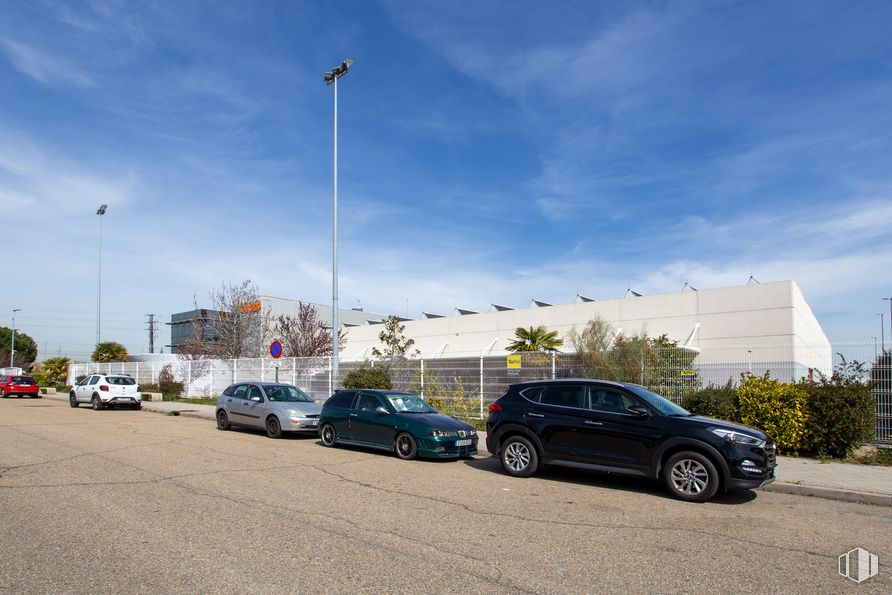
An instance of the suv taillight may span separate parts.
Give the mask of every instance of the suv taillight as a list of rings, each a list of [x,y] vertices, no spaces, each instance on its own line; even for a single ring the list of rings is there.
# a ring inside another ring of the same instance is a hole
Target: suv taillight
[[[492,413],[499,412],[503,410],[502,406],[497,403],[491,403],[489,406],[489,412]]]
[[[107,392],[109,391],[109,387],[106,385],[100,385],[99,390],[102,391]]]

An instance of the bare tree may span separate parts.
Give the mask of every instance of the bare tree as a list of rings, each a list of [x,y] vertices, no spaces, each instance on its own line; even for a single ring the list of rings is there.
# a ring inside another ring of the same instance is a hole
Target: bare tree
[[[263,334],[260,303],[257,289],[249,279],[239,283],[223,283],[220,288],[212,290],[209,294],[212,308],[218,312],[208,318],[207,324],[214,339],[208,345],[212,356],[223,359],[231,359],[249,357],[260,357],[262,348],[261,343]]]
[[[283,343],[284,355],[288,357],[308,357],[329,356],[332,352],[332,331],[318,317],[318,312],[313,304],[300,302],[297,316],[281,315],[274,319],[274,333]],[[342,329],[338,332],[340,348],[346,344],[346,337]]]

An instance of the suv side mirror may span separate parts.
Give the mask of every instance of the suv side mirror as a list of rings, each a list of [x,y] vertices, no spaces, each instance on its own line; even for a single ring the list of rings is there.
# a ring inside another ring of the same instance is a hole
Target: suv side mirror
[[[626,411],[634,415],[641,417],[649,417],[650,413],[648,409],[642,405],[636,404],[627,408]]]
[[[376,413],[382,415],[388,415],[390,414],[388,410],[384,407],[379,405],[375,410]]]

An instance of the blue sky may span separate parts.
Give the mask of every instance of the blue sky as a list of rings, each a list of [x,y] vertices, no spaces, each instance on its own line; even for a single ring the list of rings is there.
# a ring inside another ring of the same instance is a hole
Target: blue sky
[[[123,341],[133,353],[147,351],[146,312],[167,320],[224,281],[253,280],[265,294],[322,302],[330,301],[332,92],[321,74],[348,56],[356,63],[340,84],[340,304],[386,313],[450,312],[457,306],[485,311],[491,302],[525,308],[531,298],[567,304],[579,293],[598,299],[620,298],[629,286],[642,293],[678,292],[686,280],[698,289],[791,278],[799,284],[830,339],[872,341],[892,290],[892,43],[889,2],[434,2],[161,2],[36,0],[4,3],[0,15],[0,202],[6,220],[2,234],[6,269],[27,269],[26,281],[0,293],[0,324],[9,325],[11,308],[22,308],[16,323],[50,351],[82,357],[94,346],[98,204],[110,205],[103,222],[103,338]],[[168,327],[161,327],[160,345],[169,341]]]

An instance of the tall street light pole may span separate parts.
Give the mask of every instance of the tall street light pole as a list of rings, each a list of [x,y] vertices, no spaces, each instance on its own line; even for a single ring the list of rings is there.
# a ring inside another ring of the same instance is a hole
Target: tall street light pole
[[[101,338],[101,287],[102,265],[102,217],[106,212],[107,208],[107,204],[101,204],[96,213],[99,217],[99,242],[98,265],[97,294],[96,336],[96,345],[100,344]]]
[[[885,349],[884,328],[884,314],[880,313],[875,315],[879,316],[881,319],[881,353],[885,353]]]
[[[347,74],[353,61],[346,58],[341,64],[330,71],[324,73],[324,80],[326,85],[334,84],[334,128],[333,179],[333,233],[332,256],[333,262],[332,293],[332,384],[335,389],[338,381],[339,344],[338,295],[338,227],[337,223],[338,205],[337,197],[338,183],[337,129],[338,120],[337,115],[337,82],[339,78]]]
[[[890,311],[890,341],[892,341],[892,297],[884,297],[883,300],[889,301]]]
[[[16,326],[15,321],[15,313],[21,311],[21,309],[12,309],[12,333],[11,344],[10,363],[10,367],[14,367],[15,343]]]

